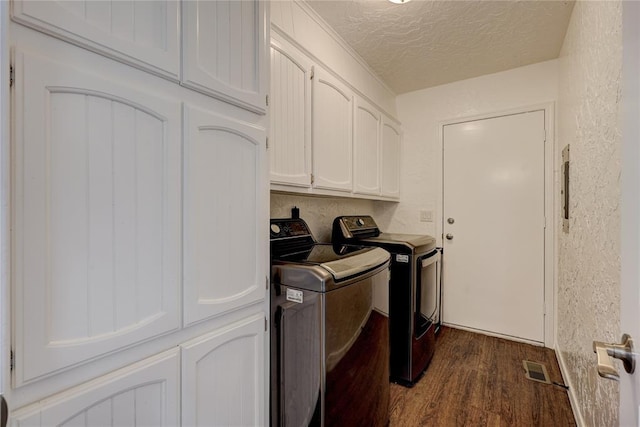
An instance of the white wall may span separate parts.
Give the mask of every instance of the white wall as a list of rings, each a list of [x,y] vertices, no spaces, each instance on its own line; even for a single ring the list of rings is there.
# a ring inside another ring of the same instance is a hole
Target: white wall
[[[618,425],[618,383],[599,378],[595,368],[596,358],[592,351],[592,339],[616,343],[620,338],[620,205],[621,141],[619,124],[622,62],[621,1],[606,2],[578,1],[575,6],[560,56],[560,74],[558,118],[558,154],[566,144],[570,144],[570,229],[568,235],[558,231],[558,277],[557,350],[577,408],[573,409],[589,426]]]
[[[553,60],[507,71],[404,94],[397,98],[397,106],[404,133],[402,145],[401,171],[401,202],[397,205],[376,205],[375,218],[389,226],[387,231],[403,233],[428,234],[435,236],[441,245],[441,213],[438,206],[442,185],[442,159],[441,142],[439,134],[441,123],[446,120],[502,111],[557,100],[558,60]],[[436,222],[420,222],[419,210],[433,210]]]

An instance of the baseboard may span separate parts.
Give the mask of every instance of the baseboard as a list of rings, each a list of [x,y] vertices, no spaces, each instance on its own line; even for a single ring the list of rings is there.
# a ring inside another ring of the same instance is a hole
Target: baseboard
[[[577,427],[585,427],[586,425],[579,406],[578,404],[578,400],[575,394],[575,388],[572,382],[568,373],[569,372],[562,355],[562,353],[556,345],[555,349],[554,349],[559,366],[563,379],[564,383],[568,388],[567,392],[574,416],[576,423]]]
[[[530,340],[509,335],[502,334],[475,328],[460,325],[443,321],[441,324],[444,326],[452,328],[485,335],[498,338],[502,338],[507,340],[519,342],[536,346],[540,347],[544,347],[544,343],[542,342]]]

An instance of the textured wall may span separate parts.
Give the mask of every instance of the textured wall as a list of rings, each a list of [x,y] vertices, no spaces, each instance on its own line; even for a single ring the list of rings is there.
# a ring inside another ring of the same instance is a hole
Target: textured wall
[[[428,234],[435,236],[441,245],[441,213],[438,206],[442,188],[442,151],[439,131],[441,122],[445,120],[495,112],[552,101],[557,98],[557,59],[507,71],[435,87],[398,96],[398,111],[404,133],[402,145],[401,170],[401,201],[400,205],[376,206],[376,218],[389,224],[389,231],[405,233]],[[435,222],[427,223],[419,221],[419,210],[434,210]]]
[[[558,159],[562,149],[567,143],[571,143],[570,234],[558,233],[558,279],[557,346],[582,416],[587,426],[617,425],[618,420],[618,383],[598,378],[595,366],[595,356],[592,351],[592,339],[613,342],[620,339],[619,315],[620,271],[620,145],[619,112],[622,53],[621,48],[621,3],[617,1],[579,1],[575,6],[560,57],[560,75],[558,121]]]

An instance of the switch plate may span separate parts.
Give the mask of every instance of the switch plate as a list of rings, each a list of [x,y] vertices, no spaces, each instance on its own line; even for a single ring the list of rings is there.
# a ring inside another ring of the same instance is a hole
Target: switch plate
[[[423,222],[433,222],[433,211],[427,210],[421,210],[420,213],[420,221]]]

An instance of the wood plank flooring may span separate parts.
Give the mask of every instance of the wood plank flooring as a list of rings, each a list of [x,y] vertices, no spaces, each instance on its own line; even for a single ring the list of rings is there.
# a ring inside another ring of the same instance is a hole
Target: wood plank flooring
[[[564,383],[553,350],[455,329],[443,327],[438,335],[435,354],[425,374],[413,388],[391,384],[390,427],[444,426],[576,426],[566,390],[553,384],[546,384],[526,379],[522,361],[527,360],[545,363],[551,382]]]

